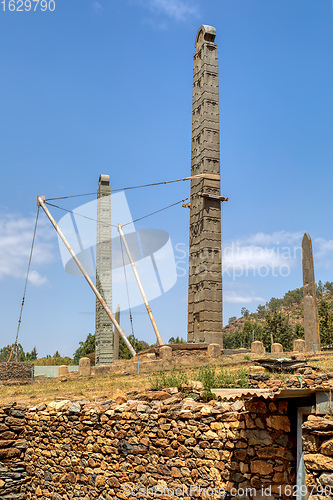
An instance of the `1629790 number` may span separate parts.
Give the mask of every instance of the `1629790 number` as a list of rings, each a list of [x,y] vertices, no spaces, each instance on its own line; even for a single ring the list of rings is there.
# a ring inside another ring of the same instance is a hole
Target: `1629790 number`
[[[9,11],[10,12],[18,12],[41,11],[43,12],[48,11],[53,12],[56,6],[55,4],[55,0],[1,0],[0,4],[1,4],[3,12]]]

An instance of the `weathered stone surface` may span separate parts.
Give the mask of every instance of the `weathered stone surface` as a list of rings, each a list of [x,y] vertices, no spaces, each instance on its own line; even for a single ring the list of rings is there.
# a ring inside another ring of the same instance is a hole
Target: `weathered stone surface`
[[[321,440],[318,436],[310,434],[303,434],[302,437],[303,447],[303,451],[308,452],[313,452],[315,453],[319,451],[321,444]]]
[[[266,431],[264,430],[249,430],[245,432],[250,446],[255,445],[271,445],[273,442],[271,435]]]
[[[258,341],[255,341],[251,343],[251,352],[252,354],[261,355],[265,354],[266,351],[264,346],[262,342]]]
[[[119,404],[122,404],[127,402],[127,397],[124,393],[124,392],[119,389],[115,389],[117,390],[114,392],[112,397],[114,401]]]
[[[270,427],[277,430],[281,430],[286,432],[290,432],[290,421],[288,417],[286,416],[271,416],[266,419],[266,420],[268,427]]]
[[[210,344],[209,343],[207,350],[207,354],[208,356],[213,358],[217,358],[221,356],[221,348],[220,344],[214,343]]]
[[[271,346],[271,353],[278,354],[283,353],[283,348],[282,344],[278,343],[273,343]]]
[[[68,366],[66,365],[61,365],[60,367],[59,365],[58,373],[58,377],[64,377],[69,374]]]
[[[309,234],[305,232],[302,242],[302,254],[303,276],[303,291],[304,313],[304,330],[305,348],[306,352],[320,351],[320,341],[319,330],[318,313],[316,299],[316,288],[314,272],[313,256],[311,239]]]
[[[112,253],[111,220],[111,196],[110,179],[109,175],[99,175],[99,185],[97,193],[97,229],[96,252],[96,288],[102,296],[110,310],[112,311]],[[98,299],[96,297],[95,336],[95,364],[97,367],[102,366],[110,366],[113,362],[113,324]]]
[[[294,342],[293,346],[293,350],[296,352],[305,353],[305,341],[302,339],[296,339]]]
[[[333,473],[327,474],[329,473],[323,473],[319,478],[319,483],[324,486],[332,486],[333,488]]]
[[[327,419],[321,419],[317,420],[309,420],[302,425],[303,430],[306,430],[310,432],[315,434],[323,432],[327,432],[333,435],[333,420]]]
[[[221,402],[213,401],[206,403],[194,400],[178,393],[172,396],[168,391],[145,391],[131,396],[125,403],[118,403],[111,401],[106,404],[64,400],[36,407],[27,411],[25,418],[15,418],[6,413],[10,430],[4,432],[12,432],[10,422],[23,421],[26,431],[21,437],[14,434],[14,439],[4,443],[5,447],[0,448],[0,455],[16,474],[15,464],[24,457],[23,474],[27,474],[27,480],[22,481],[23,498],[65,498],[93,499],[102,495],[105,499],[122,499],[124,481],[153,485],[161,481],[171,488],[175,481],[181,486],[196,483],[213,487],[243,487],[254,484],[293,484],[292,471],[295,457],[291,453],[294,446],[290,433],[274,427],[281,427],[281,420],[272,420],[273,427],[268,427],[267,420],[271,417],[286,419],[287,402],[266,402],[255,398],[250,401]],[[246,429],[245,423],[260,422],[263,428]],[[6,474],[0,465],[1,479]]]
[[[271,464],[266,461],[260,460],[256,460],[258,461],[253,461],[250,466],[251,468],[251,472],[254,473],[259,473],[265,475],[271,474],[273,472],[273,468]]]
[[[189,257],[188,323],[188,342],[210,343],[218,343],[222,348],[222,267],[221,236],[221,202],[215,198],[220,196],[220,157],[219,124],[218,67],[218,50],[215,42],[216,30],[210,26],[201,26],[198,32],[195,45],[196,50],[193,65],[193,97],[192,120],[191,176],[202,175],[201,179],[191,179],[190,228]]]
[[[321,454],[305,454],[304,457],[304,462],[307,468],[311,470],[319,471],[322,470],[333,470],[333,459],[329,457],[325,456]]]
[[[79,360],[79,375],[84,376],[90,376],[91,372],[90,361],[90,359],[86,357],[84,357]]]
[[[34,365],[31,363],[17,363],[12,361],[10,362],[0,362],[0,381],[8,381],[12,382],[16,381],[24,383],[32,383],[34,379]]]
[[[322,444],[321,449],[320,451],[325,455],[333,455],[333,439],[329,439],[331,440],[324,441]]]
[[[159,351],[160,357],[163,360],[167,361],[171,361],[172,359],[172,348],[168,346],[162,346]]]

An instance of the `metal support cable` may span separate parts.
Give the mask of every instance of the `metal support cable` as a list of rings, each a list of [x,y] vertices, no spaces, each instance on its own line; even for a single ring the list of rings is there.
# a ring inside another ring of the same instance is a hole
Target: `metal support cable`
[[[40,207],[38,206],[35,224],[32,242],[29,260],[27,272],[24,289],[21,307],[19,318],[15,342],[14,346],[16,346],[16,359],[17,357],[17,345],[19,333],[20,328],[22,319],[23,309],[24,306],[26,293],[29,276],[33,252],[35,240],[37,228],[39,213],[39,209]],[[10,360],[12,353],[11,354],[8,361],[10,361]]]
[[[128,285],[126,269],[124,256],[123,245],[122,239],[120,238],[121,249],[122,255],[123,266],[125,279],[126,288],[127,296],[128,301],[129,313],[131,328],[132,333],[134,341],[135,341],[134,329],[133,324],[132,312],[131,309],[129,292]]]

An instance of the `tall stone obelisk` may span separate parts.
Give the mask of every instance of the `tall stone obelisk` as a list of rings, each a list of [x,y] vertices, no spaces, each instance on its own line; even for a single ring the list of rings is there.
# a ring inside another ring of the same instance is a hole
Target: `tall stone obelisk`
[[[111,311],[112,309],[112,258],[111,235],[111,196],[110,179],[108,175],[100,175],[99,180],[99,187],[97,193],[97,233],[96,256],[96,287],[103,297]],[[113,361],[113,324],[98,300],[96,300],[96,318],[95,341],[95,366],[112,365]]]
[[[313,255],[311,238],[309,234],[305,232],[302,242],[302,255],[303,277],[303,288],[304,310],[304,325],[305,347],[306,352],[320,351],[321,348],[320,343],[318,312],[316,298],[316,291],[314,271]]]
[[[196,38],[193,71],[192,141],[191,158],[191,176],[202,174],[214,174],[191,180],[190,225],[188,312],[188,342],[218,343],[223,346],[222,331],[222,267],[221,244],[221,209],[220,190],[220,142],[219,117],[218,49],[215,41],[216,31],[214,27],[202,25],[199,30]]]

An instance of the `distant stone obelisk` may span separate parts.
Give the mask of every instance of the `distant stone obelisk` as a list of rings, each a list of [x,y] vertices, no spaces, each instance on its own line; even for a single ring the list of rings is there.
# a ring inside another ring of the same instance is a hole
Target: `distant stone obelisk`
[[[314,271],[313,255],[311,238],[309,234],[305,232],[302,242],[302,254],[303,276],[303,288],[304,310],[304,325],[305,347],[306,352],[320,351],[321,348],[320,343],[318,312],[316,298],[316,291]]]
[[[191,158],[191,176],[202,174],[214,174],[191,180],[190,225],[189,265],[188,314],[188,342],[218,343],[223,346],[222,327],[222,267],[221,244],[220,151],[219,110],[218,59],[218,48],[215,42],[216,32],[214,27],[202,25],[199,30],[196,38],[193,71],[192,143]]]
[[[97,192],[97,233],[96,256],[96,287],[103,297],[111,311],[112,309],[112,258],[111,235],[111,196],[110,179],[108,175],[100,175],[99,180],[99,188]],[[112,365],[113,361],[113,324],[98,300],[96,300],[96,318],[95,341],[95,366]]]

